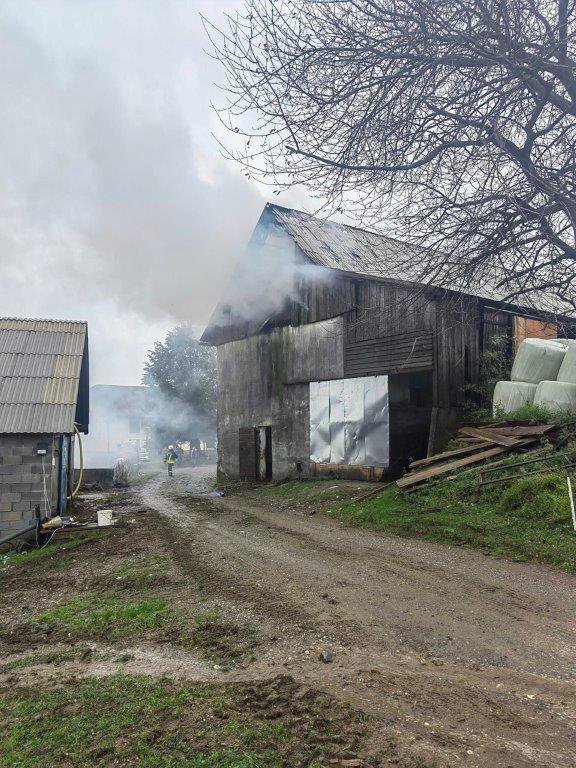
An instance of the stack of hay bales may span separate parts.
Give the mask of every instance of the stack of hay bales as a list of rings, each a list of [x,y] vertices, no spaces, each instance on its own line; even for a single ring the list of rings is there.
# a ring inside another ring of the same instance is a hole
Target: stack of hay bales
[[[499,410],[510,413],[523,406],[532,404],[546,408],[552,411],[576,411],[576,340],[568,339],[547,340],[534,338],[524,339],[519,347],[514,360],[510,381],[501,381],[497,383],[493,398],[493,413]]]

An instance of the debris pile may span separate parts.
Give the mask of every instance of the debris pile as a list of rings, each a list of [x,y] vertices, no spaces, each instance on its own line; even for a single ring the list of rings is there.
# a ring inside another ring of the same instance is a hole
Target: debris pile
[[[576,467],[576,457],[561,450],[566,441],[560,434],[570,425],[550,424],[536,425],[507,421],[480,427],[461,427],[458,440],[462,447],[436,454],[411,463],[409,472],[397,481],[397,486],[407,492],[411,492],[457,479],[464,472],[478,471],[477,494],[484,485],[511,481],[532,474],[550,471],[550,467],[539,469],[537,464],[553,457],[559,460],[559,467]],[[485,463],[489,460],[513,452],[521,453],[523,458],[511,464],[507,458]],[[484,476],[514,468],[512,474],[496,478]]]

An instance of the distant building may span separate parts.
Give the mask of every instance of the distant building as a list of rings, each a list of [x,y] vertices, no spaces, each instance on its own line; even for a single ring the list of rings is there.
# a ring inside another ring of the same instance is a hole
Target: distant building
[[[143,386],[93,385],[90,390],[90,420],[91,426],[90,435],[83,440],[84,462],[86,468],[112,468],[119,458],[137,462],[147,457],[149,401],[149,388]]]
[[[0,534],[20,529],[33,522],[38,509],[42,518],[65,512],[71,490],[75,432],[87,433],[89,422],[89,367],[87,325],[83,322],[19,319],[0,319]]]
[[[556,309],[556,313],[506,303],[495,287],[484,283],[466,293],[416,282],[409,273],[398,274],[397,262],[415,265],[415,275],[424,258],[421,250],[383,235],[310,216],[302,212],[269,204],[264,210],[228,289],[201,338],[203,342],[218,347],[218,467],[221,475],[257,479],[328,474],[379,479],[385,474],[400,471],[410,459],[421,458],[443,444],[458,420],[464,385],[478,381],[483,353],[503,337],[509,352],[526,336],[576,336],[576,319],[570,307]]]

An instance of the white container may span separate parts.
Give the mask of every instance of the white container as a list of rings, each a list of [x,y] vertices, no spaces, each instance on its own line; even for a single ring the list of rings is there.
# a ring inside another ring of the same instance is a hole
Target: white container
[[[495,416],[499,410],[505,413],[511,413],[519,408],[533,403],[537,385],[524,382],[501,381],[496,384],[493,396],[493,412]]]
[[[534,405],[546,408],[552,411],[565,411],[576,412],[576,383],[570,383],[555,381],[543,381],[538,385],[534,399]]]
[[[529,338],[521,342],[515,357],[511,374],[511,380],[537,384],[543,381],[552,381],[556,379],[566,353],[568,346],[557,340],[548,340]]]
[[[113,513],[111,509],[105,509],[97,511],[97,516],[98,526],[103,527],[110,526],[113,524],[112,517]]]
[[[576,384],[576,346],[571,346],[568,350],[565,356],[557,376],[557,381]]]

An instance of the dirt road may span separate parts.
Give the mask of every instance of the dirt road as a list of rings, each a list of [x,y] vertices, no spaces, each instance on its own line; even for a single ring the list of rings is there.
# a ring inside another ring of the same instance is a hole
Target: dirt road
[[[386,730],[444,765],[493,766],[576,766],[576,690],[574,683],[576,636],[576,579],[548,568],[496,559],[478,553],[346,527],[327,518],[279,511],[240,496],[217,498],[210,495],[210,470],[180,471],[171,482],[162,476],[148,483],[141,491],[143,504],[164,516],[162,535],[168,538],[179,562],[234,614],[257,626],[262,643],[256,663],[229,676],[266,676],[282,667],[299,680],[309,680],[379,719]],[[322,664],[317,658],[322,649],[335,653],[331,664]]]

